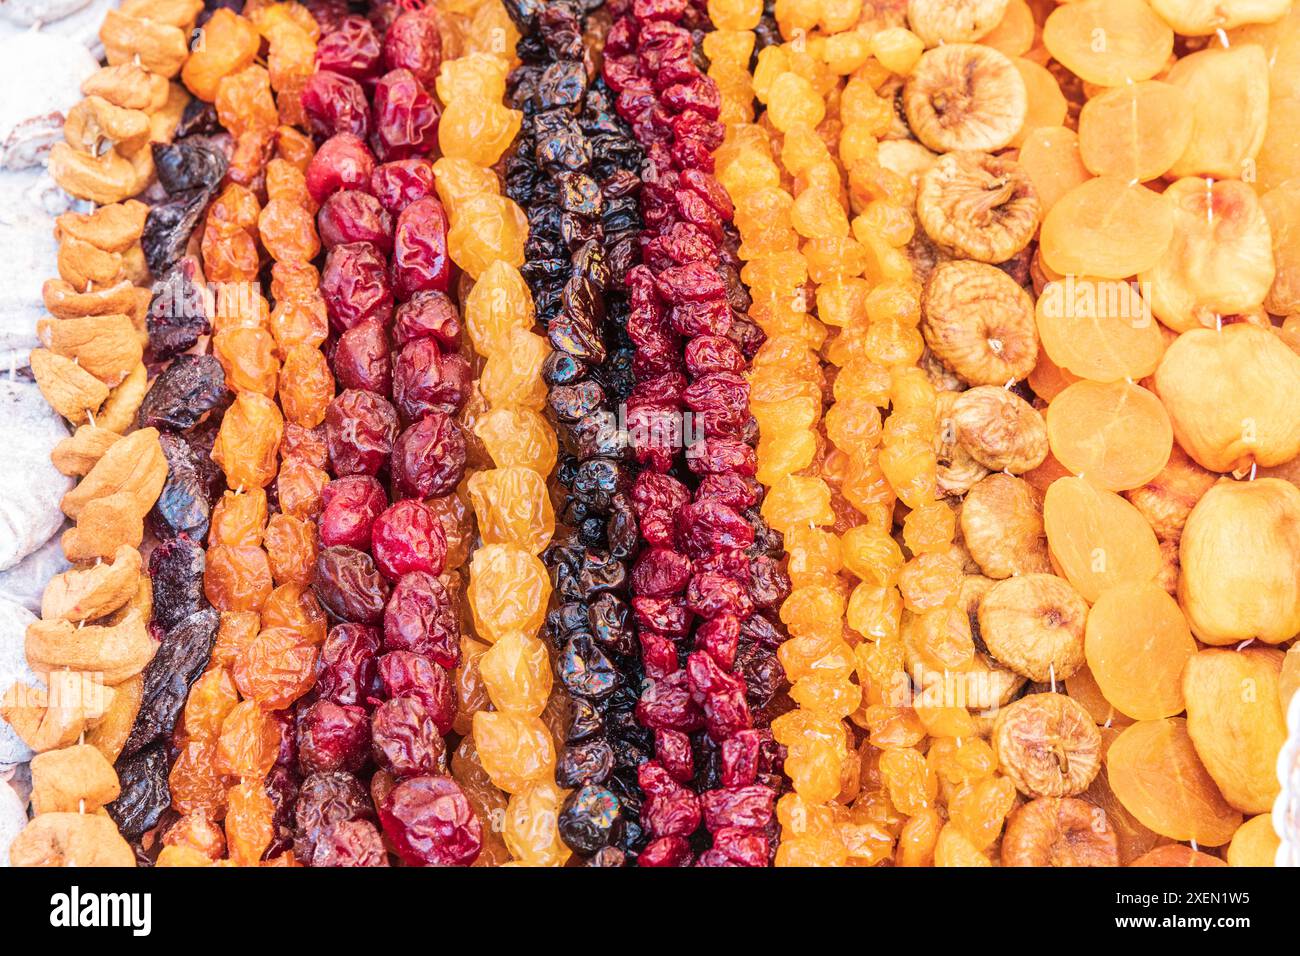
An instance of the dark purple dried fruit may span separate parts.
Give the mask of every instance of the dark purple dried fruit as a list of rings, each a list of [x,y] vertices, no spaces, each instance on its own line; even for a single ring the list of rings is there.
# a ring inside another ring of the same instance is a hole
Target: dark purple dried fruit
[[[207,665],[216,637],[219,621],[219,613],[208,607],[191,614],[165,631],[154,656],[143,672],[143,688],[141,705],[135,722],[121,753],[122,758],[129,758],[157,740],[169,737],[184,706],[190,687]]]
[[[138,427],[152,427],[164,430],[186,431],[194,426],[204,414],[224,404],[230,396],[221,364],[215,356],[186,354],[179,356],[157,376],[143,400],[137,415]]]

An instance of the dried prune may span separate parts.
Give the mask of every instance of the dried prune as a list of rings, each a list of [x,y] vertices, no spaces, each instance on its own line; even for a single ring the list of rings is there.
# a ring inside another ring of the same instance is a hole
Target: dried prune
[[[202,336],[211,333],[210,304],[199,261],[193,256],[183,256],[165,270],[153,272],[160,279],[155,283],[146,322],[150,354],[156,360],[162,361],[178,355],[193,347]]]
[[[206,562],[204,550],[187,535],[179,535],[155,547],[149,557],[149,571],[153,594],[152,623],[166,632],[197,611],[205,607],[207,603],[203,595],[203,582]]]
[[[217,358],[211,355],[178,355],[174,361],[157,376],[141,403],[137,416],[137,426],[143,428],[152,427],[164,430],[186,431],[194,426],[204,414],[222,405],[229,397],[223,369]]]
[[[175,142],[170,144],[154,142],[151,146],[155,171],[159,182],[168,195],[195,189],[216,190],[225,175],[228,164],[225,155],[212,148],[196,143]]]
[[[172,803],[168,780],[168,756],[166,743],[160,742],[117,762],[115,766],[121,788],[119,797],[104,808],[116,824],[120,833],[126,838],[137,838],[153,827]]]
[[[177,434],[163,430],[158,437],[167,464],[167,476],[160,494],[149,514],[150,527],[161,540],[184,534],[195,540],[203,540],[207,533],[211,507],[208,491],[197,456],[187,441]]]
[[[140,241],[149,271],[156,276],[164,275],[184,255],[191,236],[211,197],[211,192],[203,187],[176,193],[163,202],[153,205],[148,212]]]
[[[215,610],[204,608],[193,613],[166,630],[156,653],[143,672],[143,691],[139,712],[121,753],[122,757],[131,757],[153,742],[170,734],[183,708],[190,688],[208,662],[217,635],[219,616]]]
[[[390,589],[388,582],[378,573],[370,556],[353,548],[339,546],[323,548],[317,559],[314,589],[322,605],[336,618],[349,622],[376,625],[385,619],[385,611]]]

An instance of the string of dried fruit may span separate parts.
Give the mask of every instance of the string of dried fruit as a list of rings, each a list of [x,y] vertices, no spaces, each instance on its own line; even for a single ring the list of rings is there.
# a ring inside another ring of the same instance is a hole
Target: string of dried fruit
[[[325,432],[334,479],[326,488],[316,586],[332,615],[347,622],[331,631],[325,666],[325,693],[300,716],[299,754],[305,771],[313,772],[299,805],[300,843],[311,844],[313,865],[383,865],[387,852],[355,797],[360,782],[350,775],[375,758],[370,794],[385,832],[403,861],[411,865],[472,864],[482,847],[481,825],[455,781],[446,776],[446,734],[452,729],[456,707],[449,670],[460,663],[461,635],[454,595],[462,590],[458,570],[446,567],[448,527],[460,509],[451,503],[464,472],[467,446],[456,418],[470,393],[471,369],[460,348],[460,319],[450,298],[451,264],[447,256],[447,224],[428,159],[441,110],[428,90],[437,77],[442,43],[431,15],[413,10],[392,19],[382,37],[363,17],[341,17],[321,43],[317,72],[308,83],[308,117],[321,132],[330,131],[308,173],[314,193],[321,199],[320,226],[328,253],[323,280],[329,316],[339,334],[332,360],[343,391],[329,406]],[[318,89],[346,90],[355,107],[345,115],[331,112],[313,97]],[[342,790],[344,814],[323,802],[323,794]],[[376,476],[387,467],[392,486],[393,504]],[[373,102],[365,103],[360,82],[374,85]]]
[[[182,817],[165,832],[159,865],[205,863],[225,856],[236,865],[256,865],[265,857],[280,857],[288,845],[287,815],[296,783],[284,761],[282,741],[292,730],[285,709],[312,686],[318,645],[324,635],[323,614],[303,579],[316,550],[310,525],[279,501],[281,512],[268,522],[268,487],[277,476],[276,455],[285,433],[284,417],[272,399],[278,392],[291,424],[305,431],[319,423],[333,386],[317,347],[324,339],[324,317],[312,322],[310,303],[278,296],[274,313],[259,290],[259,238],[274,261],[273,281],[282,267],[315,277],[309,264],[317,248],[302,168],[311,151],[301,135],[280,124],[269,71],[249,62],[260,46],[259,30],[269,41],[269,60],[282,71],[298,57],[295,76],[311,63],[311,33],[279,5],[258,7],[251,20],[221,9],[206,23],[203,50],[187,64],[185,79],[200,98],[214,100],[217,115],[234,133],[232,166],[226,188],[209,210],[201,244],[208,281],[216,283],[211,354],[169,369],[220,366],[220,379],[235,395],[213,436],[210,456],[224,472],[226,489],[211,512],[207,554],[190,559],[202,571],[204,596],[220,614],[211,660],[186,700],[177,759],[171,771],[172,804]],[[251,187],[265,189],[268,202],[263,209]]]
[[[636,346],[637,383],[628,404],[636,454],[645,467],[632,493],[646,547],[631,576],[647,683],[637,707],[638,718],[655,731],[656,756],[640,768],[639,781],[646,795],[641,822],[652,839],[640,856],[641,865],[682,865],[692,862],[691,838],[702,821],[714,842],[697,860],[702,865],[768,865],[775,833],[773,811],[779,779],[780,752],[765,728],[766,708],[783,681],[774,652],[783,635],[769,614],[788,593],[788,582],[776,562],[781,543],[755,509],[761,490],[755,479],[754,423],[747,409],[749,389],[742,373],[765,336],[744,313],[749,301],[737,277],[731,201],[713,175],[711,153],[723,140],[718,89],[696,66],[691,29],[708,25],[703,9],[680,3],[612,7],[616,17],[606,44],[605,79],[619,93],[618,108],[645,148],[647,160],[640,205],[649,233],[643,241],[644,264],[627,275],[633,306],[627,329]],[[690,426],[686,455],[677,456],[683,420]],[[678,648],[691,631],[692,616],[698,617],[693,648]],[[693,741],[688,734],[702,728],[707,732]]]
[[[37,755],[32,762],[34,819],[12,843],[10,858],[14,865],[135,865],[135,853],[124,837],[138,838],[162,812],[156,786],[165,783],[166,752],[161,745],[142,752],[137,713],[149,713],[155,651],[165,656],[148,631],[153,596],[139,556],[146,518],[163,488],[167,466],[157,430],[146,426],[130,432],[146,388],[146,311],[150,270],[166,217],[133,199],[155,176],[171,191],[179,149],[163,146],[178,128],[188,97],[169,81],[187,56],[186,37],[202,4],[129,1],[108,15],[100,34],[110,63],[82,84],[86,98],[69,112],[63,141],[52,149],[50,167],[55,180],[70,194],[103,206],[89,213],[68,213],[57,220],[59,279],[47,281],[43,296],[52,315],[37,326],[44,348],[32,352],[32,368],[44,396],[78,431],[58,445],[51,456],[64,474],[85,476],[60,504],[77,525],[62,536],[63,551],[75,568],[53,578],[42,597],[42,619],[28,628],[26,650],[31,669],[45,677],[45,688],[10,687],[0,711]]]
[[[633,716],[641,677],[628,597],[628,563],[639,541],[630,492],[629,450],[620,435],[617,406],[630,392],[632,348],[623,331],[628,311],[627,297],[617,291],[636,260],[640,223],[636,195],[642,152],[614,112],[603,82],[588,86],[583,41],[598,45],[604,37],[590,35],[598,23],[579,4],[561,3],[541,7],[513,5],[511,10],[523,35],[516,51],[524,63],[510,75],[511,102],[524,113],[524,125],[506,160],[506,193],[526,209],[530,226],[524,270],[540,319],[555,350],[543,366],[550,408],[564,442],[558,478],[564,489],[563,532],[543,553],[559,603],[547,616],[547,637],[558,655],[556,670],[574,708],[557,762],[556,782],[568,791],[559,818],[560,835],[570,849],[602,865],[618,865],[641,841],[636,819],[641,802],[635,768],[654,742]],[[479,428],[497,437],[519,429],[510,416],[497,412]],[[545,475],[556,465],[553,442],[536,442],[541,459],[525,463]]]

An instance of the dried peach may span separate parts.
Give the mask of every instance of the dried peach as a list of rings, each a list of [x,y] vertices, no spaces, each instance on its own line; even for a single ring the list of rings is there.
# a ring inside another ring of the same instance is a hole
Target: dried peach
[[[1044,525],[1052,558],[1063,574],[1088,601],[1096,601],[1099,594],[1108,587],[1154,580],[1162,564],[1158,543],[1150,527],[1134,507],[1118,495],[1099,488],[1084,478],[1070,477],[1053,481],[1044,498]]]
[[[1226,802],[1217,785],[1200,760],[1187,731],[1187,722],[1181,718],[1167,718],[1162,720],[1140,721],[1122,731],[1107,750],[1106,767],[1111,788],[1124,807],[1144,825],[1163,836],[1178,840],[1195,840],[1202,845],[1219,846],[1229,841],[1242,816]]]
[[[1155,372],[1165,348],[1164,334],[1153,319],[1150,307],[1136,288],[1127,281],[1070,276],[1064,279],[1047,281],[1037,300],[1035,312],[1042,348],[1053,363],[1075,376],[1098,382],[1113,382],[1124,378],[1138,380]],[[1051,402],[1055,395],[1040,395]]]
[[[1156,584],[1146,583],[1109,588],[1100,594],[1088,615],[1084,645],[1090,671],[1108,700],[1128,716],[1141,721],[1172,716],[1182,712],[1184,705],[1181,683],[1183,668],[1196,652],[1196,645],[1178,603]]]
[[[1225,645],[1256,638],[1270,644],[1280,643],[1300,632],[1300,489],[1280,478],[1263,478],[1250,482],[1220,481],[1204,495],[1190,513],[1180,541],[1180,565],[1179,598],[1194,634],[1205,644]]]
[[[1146,270],[1158,262],[1173,238],[1174,222],[1172,204],[1160,194],[1116,176],[1102,176],[1084,181],[1060,197],[1046,214],[1040,233],[1040,253],[1047,265],[1061,274],[1088,275],[1118,279]],[[1060,7],[1057,12],[1085,5],[1091,0]]]
[[[1170,83],[1149,80],[1102,91],[1083,105],[1078,122],[1080,155],[1086,167],[1095,175],[1114,175],[1131,182],[1143,182],[1157,178],[1169,170],[1186,150],[1193,133],[1193,101],[1185,90]]]
[[[1187,705],[1187,731],[1204,766],[1230,805],[1251,814],[1268,812],[1280,788],[1277,773],[1277,758],[1288,734],[1280,703],[1279,676],[1283,655],[1274,649],[1250,648],[1240,651],[1207,647],[1188,662],[1183,677],[1183,690]]]
[[[1033,304],[1028,294],[1005,273],[993,266],[968,260],[943,262],[936,266],[925,289],[921,327],[926,343],[934,354],[972,385],[1002,385],[1025,377],[1033,367],[1037,353],[1037,336],[1033,318]]]
[[[1031,796],[1066,796],[1080,793],[1086,789],[1098,772],[1101,762],[1101,736],[1090,715],[1079,704],[1063,694],[1040,693],[1026,696],[1001,709],[994,720],[993,739],[1001,771],[1011,778],[1021,792]]]
[[[1226,47],[1210,47],[1179,58],[1168,71],[1167,81],[1185,90],[1193,104],[1194,124],[1190,144],[1170,170],[1174,176],[1199,176],[1233,179],[1247,174],[1263,143],[1269,115],[1269,75],[1268,60],[1262,47],[1253,43]]]
[[[990,653],[1000,662],[1016,672],[1039,682],[1062,680],[1074,673],[1084,662],[1084,629],[1089,607],[1067,581],[1052,574],[1022,574],[997,582],[980,601],[978,614],[980,633]]]
[[[1151,310],[1163,325],[1180,332],[1200,326],[1215,327],[1224,316],[1249,312],[1262,304],[1276,276],[1269,223],[1254,189],[1239,181],[1187,177],[1170,184],[1163,194],[1173,208],[1174,237],[1161,259],[1138,276],[1149,291]]]
[[[1156,372],[1154,387],[1168,411],[1178,443],[1201,465],[1216,472],[1245,471],[1253,464],[1264,466],[1286,463],[1300,453],[1300,357],[1269,331],[1247,323],[1235,323],[1218,330],[1198,329],[1182,333],[1167,349]]]
[[[1000,579],[1023,573],[1047,572],[1051,570],[1042,518],[1042,498],[1034,489],[1021,479],[996,472],[984,478],[973,487],[964,500],[960,517],[963,539],[969,552],[984,574],[991,578]]]
[[[1047,18],[1043,26],[1042,41],[1054,59],[1085,81],[1102,86],[1115,86],[1151,78],[1164,68],[1173,51],[1174,31],[1150,9],[1145,0],[1082,0],[1058,6]]]
[[[1103,809],[1078,798],[1040,797],[1022,805],[1013,812],[1008,820],[1001,846],[1001,859],[1004,866],[1048,866],[1085,867],[1116,866],[1119,862],[1118,840]]]
[[[1271,814],[1264,813],[1245,821],[1233,836],[1226,853],[1228,866],[1251,867],[1274,867],[1280,841],[1275,831]]]

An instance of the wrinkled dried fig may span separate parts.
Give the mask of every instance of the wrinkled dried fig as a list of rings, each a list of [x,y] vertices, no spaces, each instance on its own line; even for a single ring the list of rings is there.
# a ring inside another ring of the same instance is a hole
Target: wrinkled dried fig
[[[1056,693],[1039,693],[1026,696],[1002,709],[994,719],[993,740],[1001,771],[1013,780],[1019,790],[1030,796],[1066,796],[1082,793],[1101,769],[1101,735],[1092,718],[1082,706],[1067,696]]]
[[[931,239],[948,253],[989,263],[999,263],[1011,258],[1026,247],[1036,232],[1041,215],[1041,203],[1029,178],[1019,164],[1009,159],[978,152],[954,152],[943,156],[920,175],[916,201],[917,218]]]
[[[1012,62],[1004,54],[987,47],[963,43],[954,43],[928,50],[923,54],[905,83],[901,100],[910,128],[925,146],[940,152],[963,150],[995,151],[1007,146],[1020,130],[1027,114],[1028,100],[1024,81]]]
[[[1160,540],[1177,542],[1187,519],[1196,503],[1217,482],[1218,476],[1203,468],[1190,458],[1179,445],[1174,444],[1168,463],[1158,475],[1144,486],[1124,492],[1124,496],[1133,504],[1148,522]]]
[[[929,47],[955,43],[968,43],[979,39],[994,29],[1006,13],[1009,0],[907,0],[907,19],[912,31]]]
[[[1035,489],[1022,479],[996,472],[975,483],[964,500],[960,520],[963,540],[972,557],[986,576],[999,580],[1019,574],[1051,572],[1051,566],[1042,515],[1042,499]]]
[[[1034,367],[1037,358],[1038,344],[1032,299],[1016,282],[995,266],[972,261],[958,260],[941,263],[935,267],[924,293],[921,331],[934,354],[972,385],[1002,385],[1024,378]]]
[[[1004,866],[1107,867],[1119,865],[1118,840],[1103,809],[1081,799],[1071,798],[1041,797],[1020,806],[1008,818],[1001,846],[1001,858]]]
[[[1000,662],[1016,672],[1038,682],[1059,681],[1069,677],[1085,663],[1084,630],[1089,605],[1063,578],[1048,574],[1023,574],[997,582],[981,600],[978,615],[981,636],[990,653]]]
[[[1049,449],[1046,425],[1041,414],[1014,392],[994,386],[977,386],[962,393],[953,404],[953,419],[959,442],[976,461],[993,471],[1005,471],[1018,475],[1038,467],[1045,459]]]
[[[936,425],[934,444],[936,459],[936,487],[941,495],[958,496],[967,492],[976,483],[988,474],[988,470],[971,456],[968,450],[960,444],[953,412],[956,400],[961,393],[956,391],[940,391],[937,397],[935,409]],[[949,375],[953,374],[936,361],[935,365]]]

